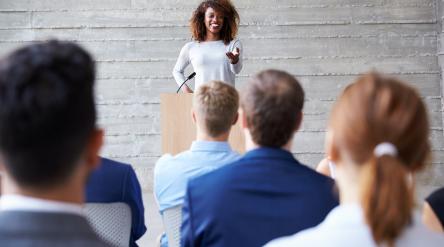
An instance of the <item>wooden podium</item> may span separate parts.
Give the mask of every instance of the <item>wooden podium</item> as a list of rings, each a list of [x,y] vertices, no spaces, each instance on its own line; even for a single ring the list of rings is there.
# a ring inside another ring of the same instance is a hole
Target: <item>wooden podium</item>
[[[193,122],[191,113],[193,94],[189,93],[181,93],[179,94],[171,93],[160,95],[161,109],[161,125],[162,147],[162,154],[169,153],[174,155],[189,149],[196,136],[196,128]],[[229,142],[233,150],[234,150],[240,153],[245,153],[245,141],[243,132],[238,121],[232,128],[230,133]]]

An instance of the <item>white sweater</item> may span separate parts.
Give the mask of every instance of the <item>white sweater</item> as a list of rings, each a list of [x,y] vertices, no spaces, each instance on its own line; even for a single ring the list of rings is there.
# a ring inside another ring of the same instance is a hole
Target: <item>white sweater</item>
[[[193,41],[185,44],[181,51],[173,71],[173,75],[178,85],[180,85],[186,78],[184,72],[187,66],[191,63],[196,74],[195,79],[195,88],[196,90],[199,86],[212,80],[221,80],[233,86],[235,85],[235,74],[241,73],[242,65],[242,60],[243,48],[240,40],[236,39],[231,41],[228,45],[225,45],[222,40],[216,41],[199,42]],[[231,64],[229,59],[226,55],[226,52],[234,52],[238,47],[240,51],[239,60],[236,64]]]

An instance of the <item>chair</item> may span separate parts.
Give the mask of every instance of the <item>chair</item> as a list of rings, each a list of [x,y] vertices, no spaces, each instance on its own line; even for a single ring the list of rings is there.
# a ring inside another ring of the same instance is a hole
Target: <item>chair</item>
[[[120,202],[115,203],[86,203],[84,209],[85,214],[95,232],[103,239],[110,243],[114,246],[123,247],[129,246],[131,230],[131,209],[127,204]]]
[[[162,218],[165,230],[166,235],[168,240],[168,246],[171,247],[179,247],[180,245],[180,229],[182,221],[182,205],[180,205],[175,207],[167,209],[163,212]]]

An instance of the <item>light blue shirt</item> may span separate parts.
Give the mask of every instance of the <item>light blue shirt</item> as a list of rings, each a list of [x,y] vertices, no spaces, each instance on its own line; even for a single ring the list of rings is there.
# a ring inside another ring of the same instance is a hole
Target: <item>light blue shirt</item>
[[[154,191],[157,201],[159,209],[161,213],[166,209],[183,204],[187,183],[190,178],[196,177],[217,169],[225,165],[233,162],[241,157],[237,152],[233,151],[227,142],[199,141],[194,141],[191,146],[190,150],[181,153],[174,156],[167,154],[163,155],[156,163],[154,171]]]

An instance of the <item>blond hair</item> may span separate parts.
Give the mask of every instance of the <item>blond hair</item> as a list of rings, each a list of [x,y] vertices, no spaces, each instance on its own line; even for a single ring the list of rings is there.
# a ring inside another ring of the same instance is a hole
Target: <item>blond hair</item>
[[[216,137],[229,131],[237,115],[239,104],[239,95],[235,88],[221,81],[210,81],[210,82],[199,87],[197,91],[195,92],[193,100],[193,108],[197,115],[197,120],[204,124],[204,128],[209,136]]]

